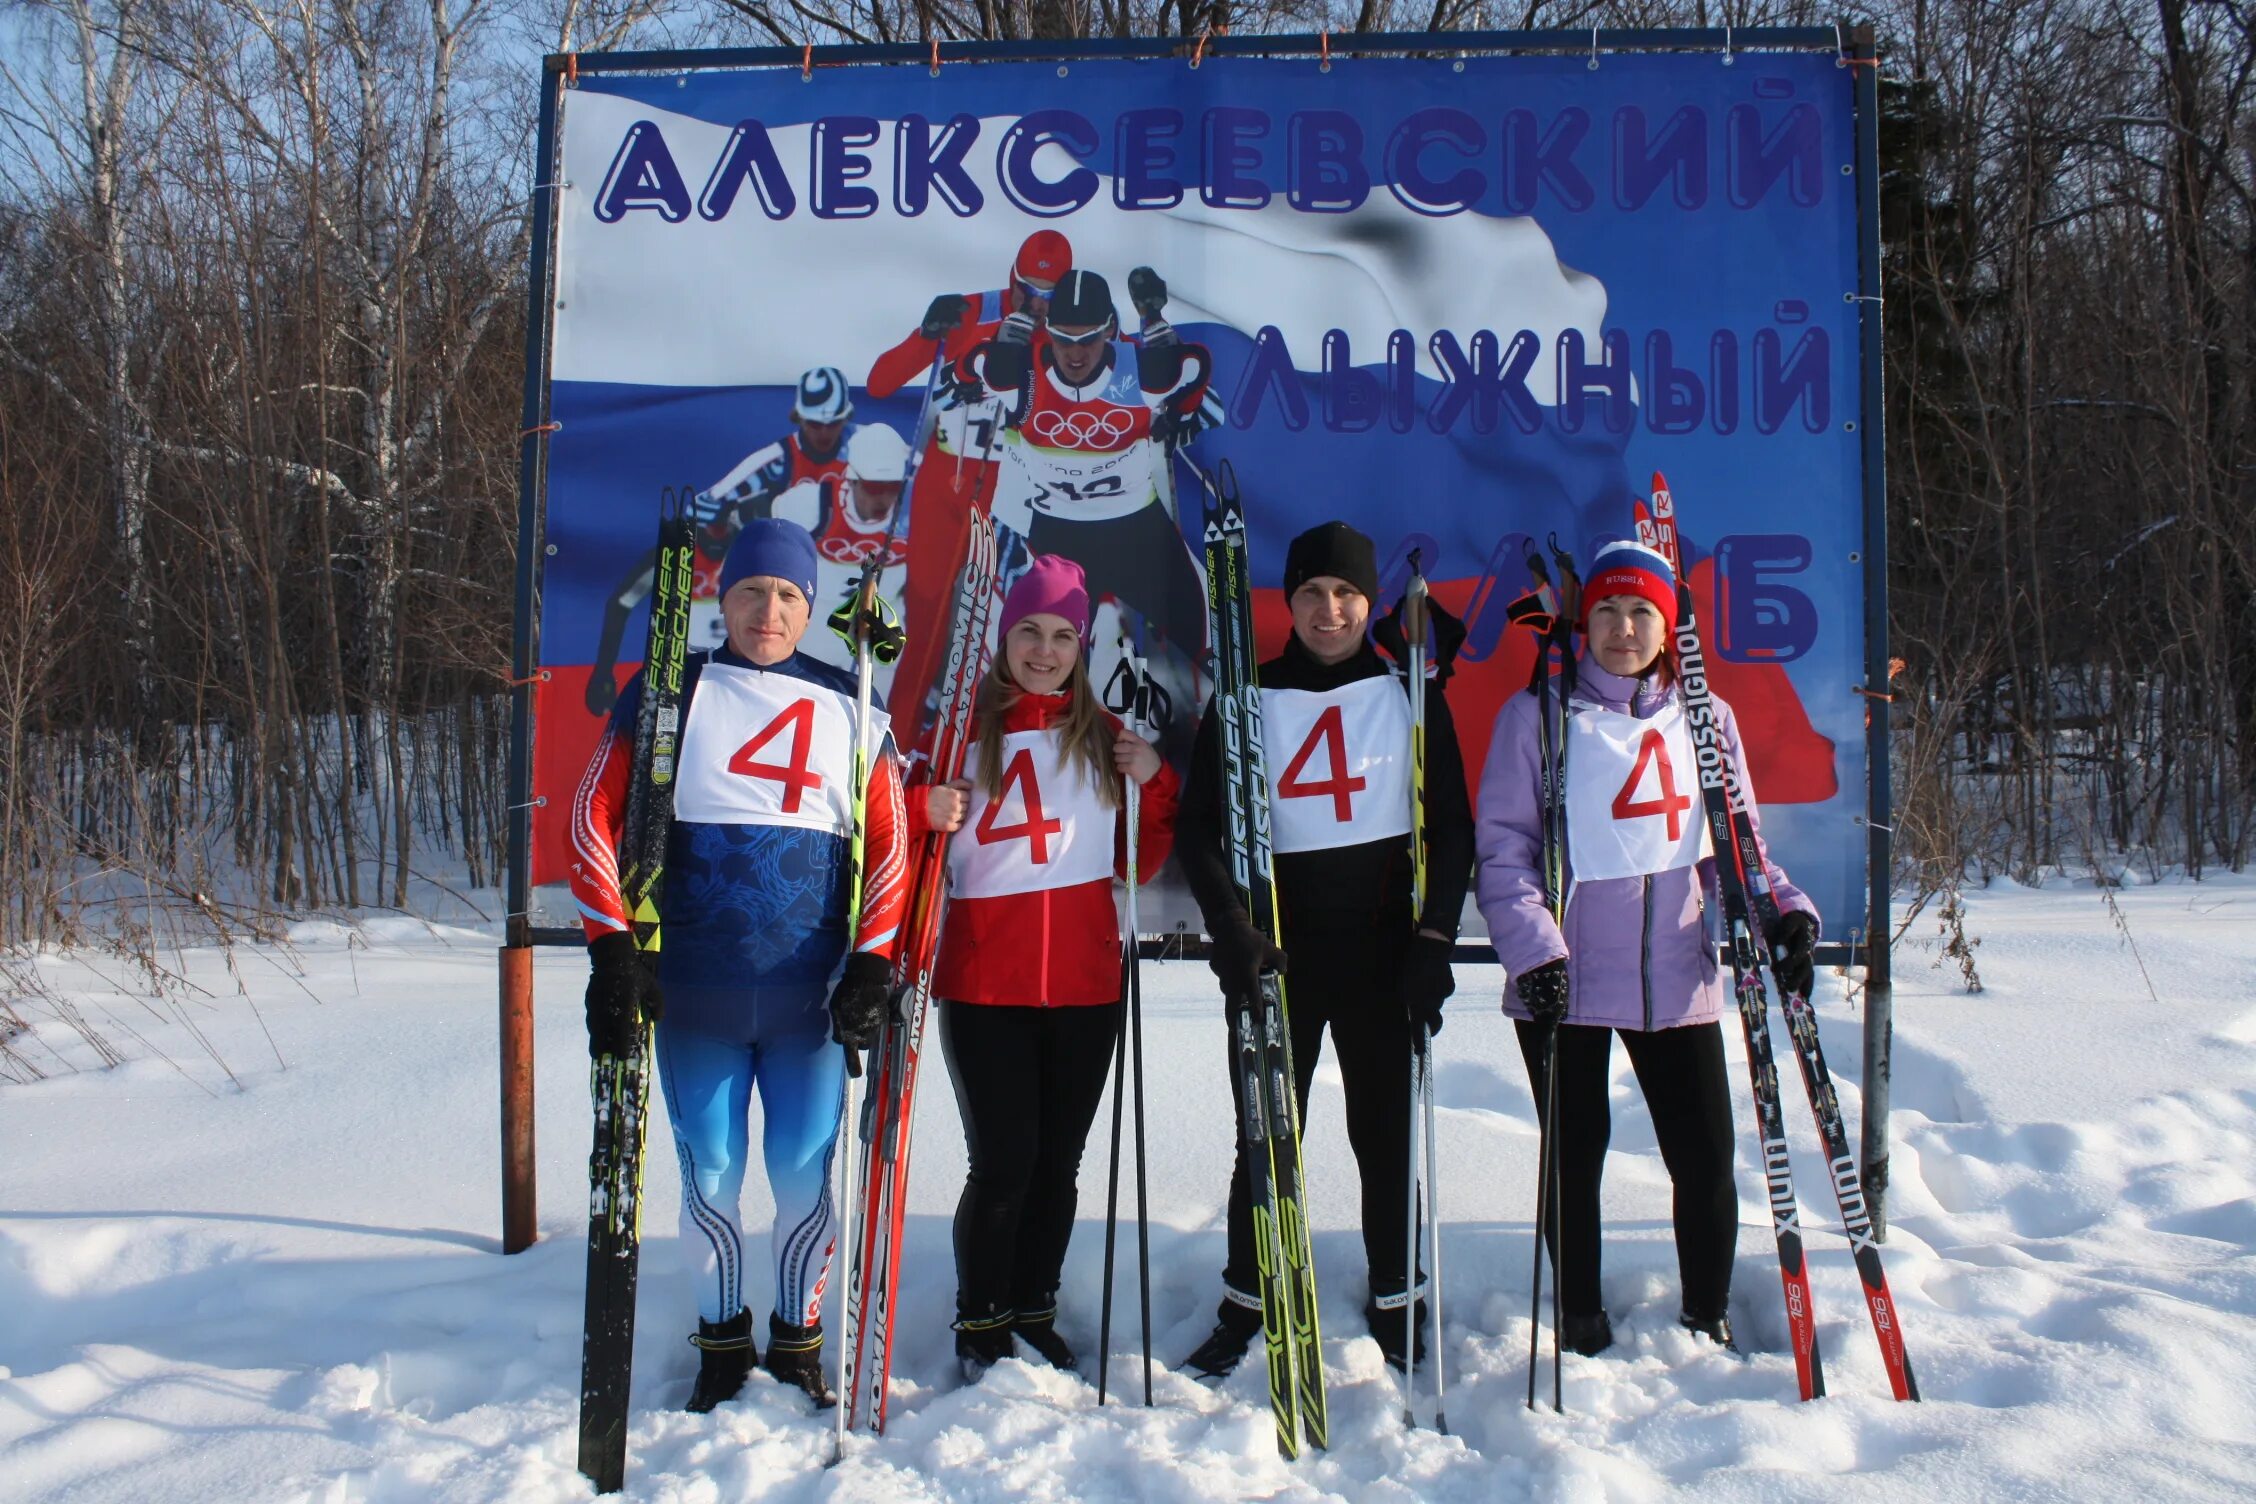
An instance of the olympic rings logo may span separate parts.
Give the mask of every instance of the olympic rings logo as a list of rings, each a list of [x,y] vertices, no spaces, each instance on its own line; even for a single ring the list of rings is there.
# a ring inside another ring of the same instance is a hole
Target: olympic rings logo
[[[882,550],[886,554],[887,567],[906,561],[906,540],[886,539],[876,540],[826,536],[818,541],[818,550],[822,557],[833,562],[857,565]]]
[[[1135,426],[1135,412],[1117,408],[1104,411],[1083,409],[1065,412],[1046,410],[1035,412],[1028,428],[1037,442],[1056,448],[1099,450],[1116,448],[1130,438]]]

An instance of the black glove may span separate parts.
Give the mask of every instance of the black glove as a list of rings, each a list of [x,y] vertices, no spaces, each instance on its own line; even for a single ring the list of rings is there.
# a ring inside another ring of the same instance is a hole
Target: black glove
[[[1807,997],[1814,986],[1813,956],[1817,925],[1808,912],[1790,910],[1779,915],[1766,938],[1770,946],[1772,975],[1786,994]]]
[[[585,705],[591,713],[599,715],[607,714],[616,702],[619,690],[613,677],[614,671],[610,666],[598,665],[592,671],[585,690]]]
[[[939,342],[959,324],[968,305],[967,298],[957,294],[944,294],[933,298],[924,315],[918,332],[925,338]]]
[[[1445,684],[1454,672],[1454,661],[1467,636],[1467,630],[1463,622],[1438,604],[1429,594],[1426,606],[1431,624],[1431,656],[1436,682]],[[1373,625],[1372,634],[1374,643],[1400,664],[1408,665],[1408,641],[1402,622],[1402,615],[1406,601],[1406,595]]]
[[[1522,1003],[1537,1024],[1555,1026],[1565,1019],[1569,1010],[1569,980],[1566,960],[1562,957],[1519,975],[1514,982]]]
[[[1196,403],[1186,411],[1178,411],[1172,403],[1154,411],[1151,424],[1151,438],[1163,448],[1170,451],[1183,448],[1208,426],[1204,415]]]
[[[832,1037],[846,1047],[850,1075],[860,1075],[859,1054],[875,1043],[889,1009],[891,989],[891,962],[872,952],[856,952],[848,957],[843,974],[833,990],[829,1004],[832,1021]]]
[[[1130,300],[1141,320],[1148,322],[1158,317],[1167,302],[1168,290],[1164,281],[1152,268],[1140,266],[1130,270],[1127,285]]]
[[[854,651],[860,636],[867,635],[873,660],[880,665],[889,665],[897,660],[905,644],[906,634],[892,605],[881,595],[872,593],[869,606],[857,612],[856,607],[860,591],[858,584],[827,618],[827,624],[847,645],[850,652]]]
[[[1404,963],[1402,993],[1406,1007],[1413,1025],[1422,1025],[1428,1036],[1438,1035],[1443,1025],[1443,1003],[1454,991],[1454,977],[1451,962],[1455,942],[1424,934],[1413,935]]]
[[[625,1058],[640,1054],[645,1020],[656,1020],[663,1014],[663,996],[656,973],[657,953],[639,951],[631,934],[623,931],[606,934],[589,943],[592,971],[584,999],[591,1057],[611,1056]]]
[[[1022,311],[1010,314],[1002,320],[995,337],[997,344],[1024,346],[1030,345],[1037,322],[1031,314]]]
[[[1213,936],[1209,965],[1223,985],[1227,996],[1236,999],[1250,999],[1258,995],[1261,975],[1268,970],[1283,974],[1286,969],[1285,953],[1256,927],[1239,920]]]

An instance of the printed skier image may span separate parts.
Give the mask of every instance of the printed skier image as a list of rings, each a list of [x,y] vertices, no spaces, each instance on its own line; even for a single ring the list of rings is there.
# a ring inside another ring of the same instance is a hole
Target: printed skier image
[[[1506,701],[1495,721],[1479,792],[1477,902],[1512,985],[1504,998],[1539,1108],[1557,1091],[1546,1138],[1556,1156],[1554,1204],[1544,1229],[1563,1308],[1556,1338],[1565,1350],[1595,1356],[1614,1341],[1602,1284],[1600,1189],[1610,1131],[1610,1050],[1618,1034],[1645,1098],[1672,1189],[1683,1327],[1726,1348],[1734,1345],[1728,1305],[1739,1220],[1732,1107],[1720,1018],[1727,1004],[1707,912],[1710,901],[1723,908],[1672,631],[1680,609],[1675,571],[1660,552],[1620,541],[1597,552],[1571,614],[1586,638],[1552,683]],[[1817,913],[1763,847],[1740,728],[1729,707],[1715,700],[1721,744],[1735,771],[1769,891],[1781,911],[1765,936],[1781,986],[1808,993]]]
[[[1112,885],[1129,874],[1126,842],[1136,842],[1134,871],[1148,878],[1169,855],[1178,781],[1153,746],[1098,704],[1089,671],[1090,598],[1080,565],[1044,555],[1009,590],[1000,613],[1000,651],[981,686],[964,778],[918,791],[910,827],[958,832],[948,848],[948,900],[935,980],[941,1041],[963,1122],[970,1165],[953,1224],[957,1271],[956,1353],[967,1383],[1022,1345],[1035,1360],[1070,1371],[1079,1361],[1056,1330],[1060,1276],[1076,1213],[1078,1166],[1121,1031],[1121,936]],[[1141,787],[1137,828],[1129,830],[1125,781]]]
[[[1261,736],[1279,932],[1268,930],[1268,914],[1249,911],[1233,866],[1245,831],[1227,816],[1220,694],[1199,723],[1178,825],[1178,857],[1203,917],[1233,1030],[1275,972],[1287,986],[1294,1089],[1301,1112],[1329,1031],[1345,1094],[1348,1139],[1360,1174],[1362,1231],[1371,1296],[1365,1317],[1388,1362],[1399,1370],[1425,1354],[1423,1271],[1406,1267],[1405,1224],[1413,1104],[1409,1076],[1418,1025],[1437,1033],[1454,983],[1450,960],[1473,861],[1471,806],[1441,674],[1426,686],[1427,886],[1422,910],[1414,903],[1411,843],[1412,722],[1405,682],[1379,657],[1366,632],[1380,581],[1373,541],[1336,520],[1301,533],[1288,547],[1282,583],[1293,626],[1283,651],[1258,667]],[[1211,1381],[1231,1373],[1264,1326],[1247,1147],[1242,1137],[1229,1191],[1227,1265],[1216,1327],[1186,1364]],[[1241,1125],[1247,1120],[1243,1080],[1232,1070],[1233,1104]],[[1456,626],[1436,608],[1436,628]],[[1390,636],[1401,642],[1397,605]]]
[[[908,570],[902,495],[909,450],[901,436],[887,424],[873,423],[855,427],[844,444],[844,469],[797,483],[774,499],[771,514],[804,527],[815,539],[818,563],[814,613],[820,621],[845,604],[858,583],[864,560],[881,553],[884,559],[877,585],[879,596],[888,606],[900,600]],[[813,631],[803,649],[812,656],[846,670],[853,667],[853,648],[834,630]],[[880,693],[887,693],[898,663],[879,665],[876,682]]]
[[[845,443],[853,407],[847,379],[836,367],[816,367],[799,377],[790,414],[795,430],[751,452],[719,480],[694,496],[694,508],[700,525],[697,590],[692,599],[691,646],[713,648],[725,640],[714,576],[744,520],[768,514],[774,500],[792,487],[841,473],[846,466]],[[655,552],[642,556],[605,603],[594,668],[586,689],[586,707],[595,714],[607,713],[615,697],[618,654],[628,621],[651,591],[656,560]]]
[[[1129,282],[1142,324],[1136,337],[1123,336],[1109,283],[1097,272],[1076,268],[1059,281],[1044,321],[1016,312],[957,363],[964,394],[998,403],[1001,429],[992,508],[998,527],[1019,533],[1036,554],[1063,554],[1085,567],[1092,600],[1107,598],[1141,617],[1141,644],[1157,659],[1174,658],[1180,684],[1205,652],[1206,589],[1177,524],[1170,455],[1208,422],[1202,407],[1213,360],[1204,346],[1182,340],[1163,318],[1166,286],[1148,267],[1132,271]]]
[[[927,698],[946,651],[936,629],[948,616],[947,582],[963,550],[970,509],[989,494],[992,487],[997,404],[974,392],[964,403],[947,379],[956,362],[997,333],[1006,317],[1021,317],[1038,327],[1046,318],[1052,292],[1073,265],[1070,241],[1058,231],[1045,229],[1027,235],[1013,258],[1002,288],[972,293],[941,293],[931,300],[916,330],[875,359],[864,384],[871,398],[885,398],[920,380],[927,382],[930,432],[916,435],[915,483],[908,530],[908,576],[901,614],[912,630],[895,670],[893,703],[905,747],[920,747]]]
[[[704,1412],[736,1395],[755,1363],[823,1403],[821,1304],[835,1236],[830,1171],[844,1101],[845,1044],[866,1045],[884,1011],[905,898],[906,825],[897,767],[881,708],[865,729],[872,766],[863,810],[853,808],[855,677],[803,651],[818,586],[817,543],[803,527],[779,518],[753,518],[729,548],[718,578],[726,641],[687,660],[672,822],[660,894],[664,945],[655,969],[638,953],[620,892],[618,855],[642,679],[631,680],[619,698],[574,800],[572,890],[583,919],[593,969],[585,998],[591,1052],[624,1058],[639,1052],[645,1020],[655,1020],[655,1057],[681,1168],[681,1236],[697,1293],[700,1370],[687,1408]],[[771,1243],[772,1299],[764,1361],[754,1340],[741,1195],[750,1151],[748,1112],[756,1088],[763,1117],[762,1155],[775,1210]],[[859,823],[863,850],[858,875],[849,851]],[[858,876],[861,910],[849,934],[849,907]]]

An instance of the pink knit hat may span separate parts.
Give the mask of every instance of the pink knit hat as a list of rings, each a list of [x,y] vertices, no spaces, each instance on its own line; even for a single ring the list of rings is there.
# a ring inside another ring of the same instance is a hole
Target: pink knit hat
[[[1008,590],[1001,614],[999,633],[1006,636],[1018,621],[1032,614],[1045,613],[1061,617],[1073,626],[1086,648],[1090,624],[1090,608],[1084,571],[1079,564],[1058,554],[1038,555],[1029,570]]]

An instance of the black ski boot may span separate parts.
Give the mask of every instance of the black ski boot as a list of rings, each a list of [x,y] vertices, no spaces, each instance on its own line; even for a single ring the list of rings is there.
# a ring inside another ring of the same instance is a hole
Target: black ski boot
[[[959,1307],[958,1317],[953,1324],[956,1351],[963,1382],[975,1385],[994,1364],[1014,1355],[1013,1332],[1015,1313],[1009,1310],[990,1310],[977,1314],[966,1312]]]
[[[1405,1312],[1407,1308],[1400,1295],[1393,1295],[1390,1304],[1382,1304],[1377,1296],[1365,1306],[1365,1314],[1369,1329],[1378,1343],[1387,1364],[1399,1372],[1406,1371],[1409,1347],[1405,1340]],[[1422,1368],[1428,1363],[1428,1347],[1425,1330],[1427,1312],[1425,1300],[1420,1299],[1416,1303],[1412,1326],[1414,1330],[1416,1362]]]
[[[1013,1329],[1015,1335],[1047,1365],[1065,1372],[1078,1372],[1078,1358],[1058,1334],[1055,1327],[1056,1307],[1053,1300],[1037,1311],[1021,1310],[1015,1314]]]
[[[1252,1343],[1263,1331],[1263,1316],[1258,1306],[1249,1306],[1226,1294],[1217,1312],[1217,1324],[1203,1343],[1188,1356],[1183,1366],[1200,1382],[1215,1386],[1227,1378],[1244,1358]]]
[[[741,1310],[734,1316],[718,1323],[699,1321],[699,1332],[688,1340],[701,1350],[700,1368],[686,1409],[693,1413],[707,1413],[738,1395],[758,1357],[751,1333],[751,1316],[748,1310]]]
[[[824,1381],[823,1333],[819,1324],[799,1326],[771,1312],[770,1322],[771,1344],[763,1366],[772,1376],[805,1392],[819,1409],[835,1406],[836,1398]]]
[[[1603,1310],[1593,1314],[1567,1315],[1563,1318],[1559,1335],[1560,1344],[1563,1349],[1587,1357],[1594,1357],[1610,1348],[1614,1340],[1609,1316]]]
[[[1702,1337],[1736,1356],[1740,1354],[1727,1316],[1720,1313],[1710,1316],[1697,1314],[1688,1309],[1680,1312],[1679,1325],[1696,1336]]]

